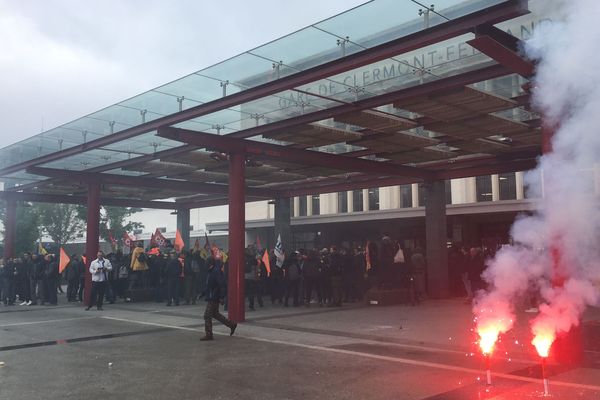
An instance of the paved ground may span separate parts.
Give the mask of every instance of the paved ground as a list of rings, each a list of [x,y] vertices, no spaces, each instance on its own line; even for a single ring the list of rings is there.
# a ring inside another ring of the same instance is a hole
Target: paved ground
[[[457,300],[426,302],[420,306],[366,307],[351,304],[340,308],[283,308],[271,305],[248,314],[248,322],[239,326],[235,336],[229,338],[226,328],[216,325],[217,336],[214,342],[201,343],[203,305],[170,307],[155,303],[105,305],[104,312],[86,311],[78,305],[63,304],[55,307],[0,307],[0,363],[0,399],[179,399],[449,399],[525,399],[542,397],[539,367],[527,341],[525,313],[521,325],[499,345],[493,360],[493,384],[489,389],[484,383],[483,364],[473,345],[470,308]],[[587,368],[550,367],[552,399],[600,399],[600,367],[589,362]]]

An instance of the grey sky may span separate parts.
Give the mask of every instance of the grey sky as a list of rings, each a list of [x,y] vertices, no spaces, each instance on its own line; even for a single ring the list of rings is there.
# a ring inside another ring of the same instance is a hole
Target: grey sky
[[[291,1],[265,0],[248,1],[240,0],[216,1],[194,0],[0,0],[0,88],[0,129],[3,147],[36,134],[49,129],[220,61],[362,3],[364,0]]]

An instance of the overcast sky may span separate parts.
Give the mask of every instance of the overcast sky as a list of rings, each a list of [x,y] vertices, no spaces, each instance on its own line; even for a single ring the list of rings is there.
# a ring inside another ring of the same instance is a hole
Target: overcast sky
[[[0,129],[3,147],[39,133],[42,129],[47,130],[218,62],[360,4],[366,0],[289,1],[273,0],[59,0],[0,0],[0,88]]]

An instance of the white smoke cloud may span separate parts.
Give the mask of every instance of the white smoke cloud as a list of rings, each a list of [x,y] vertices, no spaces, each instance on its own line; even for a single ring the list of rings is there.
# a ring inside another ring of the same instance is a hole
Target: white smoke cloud
[[[600,280],[600,214],[598,197],[594,193],[595,166],[600,160],[600,68],[600,53],[594,50],[600,40],[600,25],[597,20],[600,10],[600,2],[594,0],[552,1],[545,5],[557,7],[552,14],[561,16],[560,20],[538,26],[532,37],[525,44],[526,54],[538,62],[533,91],[533,105],[543,114],[545,123],[555,129],[551,152],[542,156],[536,169],[526,174],[525,181],[532,195],[544,196],[539,209],[534,215],[521,217],[514,223],[511,234],[517,245],[501,250],[483,275],[490,289],[478,297],[474,309],[480,328],[492,325],[501,333],[510,329],[515,318],[514,307],[527,293],[537,292],[542,301],[539,314],[532,322],[532,334],[554,336],[579,324],[583,312],[587,306],[597,304],[600,296],[597,284]]]

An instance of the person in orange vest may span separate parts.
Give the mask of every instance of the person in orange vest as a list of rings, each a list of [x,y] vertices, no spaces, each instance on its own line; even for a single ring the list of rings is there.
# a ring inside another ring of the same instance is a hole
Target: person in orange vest
[[[149,270],[148,269],[148,264],[147,263],[148,259],[147,255],[144,251],[143,242],[139,241],[131,254],[130,268],[132,273],[131,274],[129,284],[129,291],[139,282],[139,286],[144,286],[143,284],[145,271]]]

